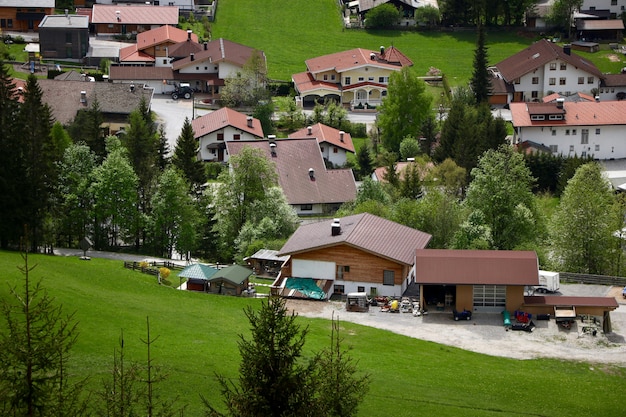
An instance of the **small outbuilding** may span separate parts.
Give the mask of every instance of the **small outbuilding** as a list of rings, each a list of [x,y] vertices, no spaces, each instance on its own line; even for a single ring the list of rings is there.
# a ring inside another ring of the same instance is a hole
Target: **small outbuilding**
[[[253,270],[254,274],[261,277],[267,277],[276,278],[284,262],[288,260],[290,256],[278,256],[278,250],[261,249],[249,257],[244,258],[249,268]]]
[[[179,277],[187,279],[187,290],[207,292],[209,289],[209,279],[217,273],[219,270],[208,265],[196,263],[198,264],[193,264],[186,267],[178,274]]]
[[[571,43],[571,49],[574,50],[582,51],[587,52],[594,53],[599,51],[600,47],[599,43],[595,42],[576,41]]]
[[[235,295],[241,295],[243,291],[248,289],[249,279],[252,274],[253,276],[253,271],[248,268],[238,265],[233,265],[219,270],[208,280],[209,284],[208,292],[216,294]]]

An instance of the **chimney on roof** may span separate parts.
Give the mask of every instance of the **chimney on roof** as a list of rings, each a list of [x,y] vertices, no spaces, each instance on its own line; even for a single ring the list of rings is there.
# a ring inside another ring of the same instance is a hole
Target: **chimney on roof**
[[[567,55],[571,55],[571,44],[564,44],[563,48],[563,52]]]
[[[307,135],[312,135],[312,128],[313,127],[309,126],[307,128]]]
[[[564,98],[557,98],[556,101],[556,105],[558,109],[563,109],[564,103]]]
[[[254,127],[253,126],[253,118],[250,116],[248,116],[247,119],[247,126],[250,128]]]
[[[129,88],[130,90],[130,92],[134,93],[135,89],[135,87],[134,83],[131,83]]]
[[[81,91],[80,94],[80,103],[85,104],[87,102],[86,95],[86,91]]]
[[[375,60],[375,55],[376,57],[375,53],[371,52],[373,53],[370,53],[370,58],[371,60]]]
[[[340,218],[335,218],[331,224],[331,236],[337,236],[341,234]]]
[[[192,51],[192,53],[190,53],[190,61],[194,61],[195,59],[195,55]]]
[[[115,12],[118,23],[119,22],[121,21],[121,12],[118,10],[115,11]]]
[[[277,156],[276,151],[276,143],[272,142],[271,144],[270,142],[270,152],[272,157],[276,157]]]
[[[271,143],[269,144],[274,143],[275,145],[276,135],[268,135],[268,141]]]
[[[315,172],[313,168],[309,168],[308,173],[311,181],[315,181]]]
[[[192,30],[187,30],[187,36],[188,34],[187,41],[191,41]]]
[[[384,46],[380,46],[380,54],[383,55],[385,51],[385,47]]]
[[[594,98],[596,102],[600,102],[600,96],[598,95],[597,94]]]
[[[339,138],[341,142],[344,142],[344,137],[345,133],[344,131],[340,131],[339,134]]]
[[[68,18],[69,18],[69,11],[68,9],[64,9],[65,17]]]
[[[206,41],[203,43],[203,47],[205,51],[208,50],[208,43]]]

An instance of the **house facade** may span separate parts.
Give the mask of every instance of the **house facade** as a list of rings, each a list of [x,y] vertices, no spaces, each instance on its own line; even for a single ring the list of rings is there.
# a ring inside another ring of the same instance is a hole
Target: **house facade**
[[[44,17],[39,26],[39,31],[40,35],[39,39],[41,56],[46,59],[65,59],[80,60],[85,57],[89,49],[89,18],[85,16],[64,14],[66,15],[48,15]]]
[[[38,31],[41,22],[45,16],[54,14],[55,4],[55,0],[2,0],[0,3],[0,30],[5,31],[17,31],[21,32]]]
[[[492,95],[490,99],[490,104],[505,104],[513,102],[520,102],[539,101],[545,96],[556,92],[565,96],[577,93],[595,94],[603,77],[602,72],[590,62],[572,53],[570,46],[561,47],[547,40],[542,39],[522,51],[500,62],[490,69],[492,73]]]
[[[178,25],[179,8],[174,6],[156,6],[143,4],[139,5],[109,4],[94,4],[91,10],[91,24],[96,35],[124,35],[137,34],[166,25],[174,26]]]
[[[171,93],[180,82],[187,83],[196,90],[208,95],[214,100],[218,99],[226,78],[234,77],[255,54],[259,54],[263,63],[267,62],[265,54],[261,51],[221,38],[200,45],[196,35],[173,28],[167,31],[158,28],[154,34],[142,37],[150,40],[144,49],[141,44],[128,47],[120,52],[120,64],[110,66],[110,79],[114,82],[126,83],[133,81],[152,87],[158,93]],[[160,39],[158,44],[154,43]]]
[[[346,165],[348,153],[355,153],[353,142],[350,134],[320,123],[304,128],[287,136],[290,138],[315,137],[318,142],[322,156],[327,163],[333,167],[342,167]]]
[[[246,141],[263,139],[263,132],[261,124],[259,120],[226,107],[220,109],[200,117],[192,120],[192,127],[194,132],[194,136],[199,143],[199,159],[208,162],[227,162],[229,157],[226,147],[226,143],[230,141]]]
[[[626,0],[583,0],[581,10],[587,13],[594,14],[598,15],[600,11],[604,12],[604,18],[613,19],[619,19],[622,13],[626,12]]]
[[[333,219],[301,225],[280,250],[278,255],[289,255],[290,259],[286,262],[273,286],[274,292],[287,296],[290,292],[287,283],[288,279],[313,279],[322,288],[326,288],[325,296],[329,297],[333,294],[347,294],[351,292],[366,292],[371,296],[401,296],[406,288],[408,278],[415,262],[415,248],[425,248],[430,240],[431,235],[367,213],[363,213],[338,219]]]
[[[624,134],[626,122],[626,101],[585,101],[571,102],[560,99],[555,102],[545,103],[510,103],[512,122],[514,129],[514,143],[523,144],[529,141],[550,149],[551,153],[566,156],[591,157],[602,160],[626,158],[626,142],[624,142]]]
[[[406,66],[413,66],[412,61],[394,47],[385,48],[381,46],[380,51],[373,51],[359,48],[310,59],[306,61],[307,71],[292,76],[296,91],[298,95],[297,100],[303,107],[311,107],[318,102],[322,103],[326,100],[333,100],[347,107],[360,108],[373,108],[381,104],[387,93],[387,87],[390,75]]]
[[[294,209],[299,216],[326,215],[335,213],[343,203],[354,200],[357,192],[354,176],[351,169],[326,169],[316,138],[284,139],[275,139],[271,137],[267,140],[246,141],[231,141],[226,143],[228,155],[234,155],[239,153],[246,147],[259,149],[269,162],[275,166],[279,184],[282,189],[287,201]]]

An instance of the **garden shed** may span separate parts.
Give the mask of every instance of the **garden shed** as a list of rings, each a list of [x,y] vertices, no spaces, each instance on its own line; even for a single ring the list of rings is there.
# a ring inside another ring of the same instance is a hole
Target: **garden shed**
[[[241,295],[242,292],[248,288],[249,278],[254,272],[248,268],[238,265],[231,265],[216,272],[209,280],[209,287],[208,291],[215,294],[236,295]]]
[[[177,275],[181,278],[186,278],[187,290],[208,292],[209,287],[209,279],[219,270],[208,265],[196,263],[186,267]]]

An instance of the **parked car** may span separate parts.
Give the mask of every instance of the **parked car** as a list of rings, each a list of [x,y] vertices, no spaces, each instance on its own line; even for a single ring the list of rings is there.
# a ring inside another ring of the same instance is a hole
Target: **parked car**
[[[455,321],[464,320],[471,320],[472,314],[472,312],[468,310],[464,309],[463,311],[457,311],[455,308],[453,311],[453,317]]]
[[[194,90],[187,84],[182,84],[174,90],[171,95],[172,99],[177,100],[181,97],[186,98],[184,99],[189,99],[193,96],[194,92]]]

